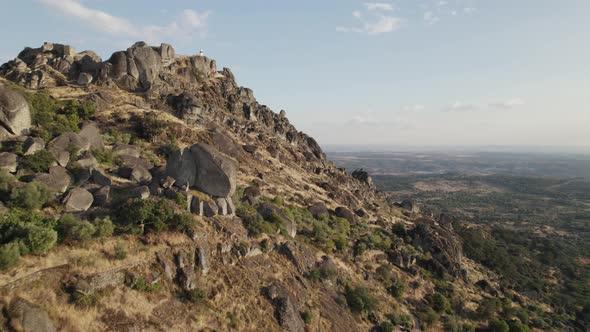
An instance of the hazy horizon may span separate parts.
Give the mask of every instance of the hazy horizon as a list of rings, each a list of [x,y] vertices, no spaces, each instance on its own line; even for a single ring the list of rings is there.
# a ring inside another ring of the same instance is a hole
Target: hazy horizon
[[[11,13],[0,22],[0,27],[11,34],[0,46],[0,63],[13,58],[26,46],[38,47],[45,41],[68,43],[80,50],[95,49],[103,58],[141,39],[155,45],[164,42],[172,44],[179,54],[197,54],[201,48],[222,67],[231,68],[240,84],[253,89],[257,99],[277,112],[284,108],[290,120],[298,129],[312,135],[321,145],[348,144],[412,146],[437,145],[564,146],[585,147],[590,141],[590,66],[586,65],[590,57],[590,30],[587,18],[590,2],[582,0],[559,2],[548,0],[497,1],[467,0],[426,0],[419,2],[403,0],[374,2],[351,0],[301,1],[270,4],[266,1],[204,1],[172,0],[165,3],[149,0],[138,6],[130,1],[32,0],[6,3]]]

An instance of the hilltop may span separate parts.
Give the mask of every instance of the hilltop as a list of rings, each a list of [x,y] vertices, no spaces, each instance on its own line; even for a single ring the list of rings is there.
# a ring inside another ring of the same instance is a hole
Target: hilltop
[[[255,99],[253,90],[239,86],[229,68],[218,69],[214,60],[201,55],[179,56],[171,45],[152,46],[139,42],[104,61],[92,51],[76,52],[71,46],[47,43],[38,48],[25,48],[16,58],[0,67],[0,94],[2,151],[0,155],[2,212],[0,260],[0,291],[3,297],[3,325],[14,330],[67,331],[133,330],[342,331],[442,330],[463,331],[496,326],[522,328],[551,309],[513,290],[499,288],[496,274],[463,256],[462,240],[454,230],[452,216],[423,214],[413,200],[392,204],[376,189],[369,174],[361,169],[349,173],[330,162],[316,141],[290,124],[285,111],[275,112]]]

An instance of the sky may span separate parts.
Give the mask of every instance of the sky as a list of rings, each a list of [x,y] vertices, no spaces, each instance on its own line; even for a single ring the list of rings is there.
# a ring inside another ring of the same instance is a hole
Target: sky
[[[0,0],[5,14],[0,22],[4,37],[0,47],[0,63],[13,58],[26,46],[37,47],[46,41],[70,44],[78,50],[94,50],[106,60],[114,51],[125,49],[140,39],[157,46],[162,42],[173,44],[178,54],[196,54],[202,48],[207,56],[216,59],[219,70],[226,66],[233,71],[239,84],[253,89],[257,100],[276,111],[285,110],[289,119],[298,129],[311,135],[323,145],[440,146],[523,146],[590,147],[590,0],[398,0],[394,1],[320,0],[276,1],[264,0],[167,0]]]

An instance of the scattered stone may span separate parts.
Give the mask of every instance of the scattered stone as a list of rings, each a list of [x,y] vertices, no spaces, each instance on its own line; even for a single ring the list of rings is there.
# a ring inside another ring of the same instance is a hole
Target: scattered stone
[[[140,187],[135,187],[130,189],[127,191],[127,195],[125,195],[125,198],[130,199],[145,199],[149,198],[150,194],[150,192],[149,187],[145,186],[138,186]]]
[[[97,167],[99,163],[90,151],[85,151],[81,156],[76,162],[80,167],[88,169],[93,169]]]
[[[321,219],[329,216],[329,212],[324,203],[320,202],[318,202],[311,205],[308,209],[308,210],[312,215],[315,219]]]
[[[94,200],[93,204],[94,206],[103,207],[107,205],[109,201],[111,188],[110,185],[106,185],[96,190],[93,194]]]
[[[258,147],[254,145],[243,145],[243,149],[248,153],[253,154],[257,151]]]
[[[44,309],[40,306],[32,303],[20,297],[15,297],[10,303],[8,310],[8,315],[10,319],[10,324],[13,329],[17,331],[38,332],[53,332],[57,331],[55,324]]]
[[[356,221],[355,215],[347,208],[342,206],[335,208],[335,214],[337,217],[346,219],[348,222],[352,224],[353,223]]]
[[[18,164],[17,159],[17,155],[12,153],[6,152],[1,152],[0,155],[0,169],[3,169],[10,173],[16,173]]]
[[[167,278],[171,280],[175,277],[176,273],[174,263],[172,262],[171,255],[168,249],[164,251],[160,251],[156,253],[156,257],[158,261],[162,267]]]
[[[365,183],[370,186],[374,185],[373,184],[373,181],[371,177],[367,172],[362,169],[357,170],[353,171],[352,176],[354,178],[360,181]]]
[[[138,149],[134,146],[126,144],[121,143],[117,143],[113,148],[112,152],[116,155],[121,156],[131,156],[136,158],[140,158],[140,153]]]
[[[185,252],[181,251],[176,255],[177,265],[177,275],[178,281],[182,289],[187,290],[192,290],[197,288],[197,280],[195,272],[194,259]]]
[[[270,220],[278,216],[281,220],[283,225],[287,231],[287,232],[290,237],[296,237],[296,223],[292,220],[279,208],[273,204],[265,202],[266,203],[261,203],[258,207],[258,212],[262,215],[265,220]]]
[[[251,205],[255,205],[257,202],[257,198],[261,196],[261,192],[259,188],[256,186],[252,186],[245,188],[244,191],[242,198],[242,202],[245,202]]]
[[[216,214],[217,216],[218,209],[217,205],[214,202],[210,201],[205,201],[204,200],[203,205],[202,215],[206,217],[214,217]]]
[[[210,247],[206,235],[202,235],[197,237],[196,242],[197,246],[196,247],[196,257],[197,265],[201,268],[201,272],[205,275],[209,272],[210,266]]]
[[[226,200],[227,206],[227,215],[234,215],[235,213],[235,206],[233,202],[231,197],[228,197],[224,200]]]
[[[160,184],[163,187],[161,188],[167,189],[171,188],[174,184],[175,183],[175,179],[169,176],[164,177],[166,178],[161,179]]]
[[[91,74],[83,72],[82,74],[81,72],[77,80],[77,84],[80,85],[85,86],[89,85],[92,81],[93,80],[93,76]]]
[[[227,215],[227,203],[225,199],[226,198],[218,198],[214,200],[218,208],[218,215],[223,216]]]
[[[305,325],[303,321],[299,312],[289,297],[279,297],[274,301],[280,325],[286,330],[290,332],[305,332]]]
[[[81,188],[73,188],[64,199],[64,210],[67,212],[82,212],[88,210],[91,206],[94,200],[94,198],[92,194],[86,190]]]
[[[112,182],[111,178],[105,174],[102,170],[94,169],[92,172],[92,181],[93,181],[97,184],[104,186],[109,186],[113,183]]]
[[[411,212],[415,213],[419,213],[420,212],[420,208],[419,207],[415,201],[409,200],[405,199],[407,200],[403,200],[399,205],[400,206],[404,209]]]
[[[23,145],[23,151],[24,155],[30,155],[45,149],[45,143],[43,139],[42,138],[34,137],[29,136],[24,142]]]

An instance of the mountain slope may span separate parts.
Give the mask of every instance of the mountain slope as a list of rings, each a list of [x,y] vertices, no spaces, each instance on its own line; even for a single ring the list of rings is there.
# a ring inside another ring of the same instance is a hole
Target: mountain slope
[[[365,331],[375,328],[383,330],[467,330],[476,326],[486,327],[505,308],[520,308],[535,302],[513,291],[497,289],[493,274],[463,256],[460,237],[454,232],[450,218],[422,215],[412,201],[392,206],[376,191],[367,172],[359,171],[349,174],[330,163],[316,141],[290,124],[284,111],[276,113],[254,99],[252,90],[238,86],[230,69],[217,70],[215,61],[202,56],[177,56],[170,44],[152,48],[141,41],[103,61],[92,51],[77,53],[71,46],[47,43],[38,49],[24,49],[16,59],[0,67],[4,93],[25,96],[20,108],[30,110],[32,125],[21,133],[3,132],[2,181],[3,214],[0,259],[5,270],[0,278],[6,309],[5,326],[17,330],[25,325],[76,331],[123,330],[212,330]],[[14,123],[9,117],[0,120],[6,129]],[[3,103],[3,114],[17,113]],[[511,327],[522,323],[514,314]],[[35,322],[25,319],[27,311]]]

